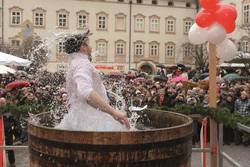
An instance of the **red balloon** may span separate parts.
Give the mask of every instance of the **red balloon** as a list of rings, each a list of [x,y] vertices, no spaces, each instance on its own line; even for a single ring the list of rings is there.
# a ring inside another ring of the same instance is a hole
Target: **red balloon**
[[[237,11],[235,7],[231,5],[221,5],[217,11],[216,12],[216,17],[219,19],[226,20],[224,19],[229,19],[235,21],[237,17]]]
[[[199,0],[201,6],[206,9],[209,10],[215,10],[216,8],[216,6],[219,1],[220,0]]]
[[[237,12],[234,6],[230,5],[221,5],[219,9],[217,10],[215,14],[216,16],[216,20],[219,24],[223,25],[223,26],[226,30],[227,33],[230,33],[234,31],[236,26],[235,23],[235,21],[237,17]]]
[[[195,21],[196,19],[196,24],[200,27],[204,28],[209,26],[214,23],[215,19],[213,14],[210,12],[206,10],[201,10],[196,16]]]
[[[227,22],[223,24],[222,24],[225,29],[227,33],[231,33],[235,30],[236,26],[235,22]]]

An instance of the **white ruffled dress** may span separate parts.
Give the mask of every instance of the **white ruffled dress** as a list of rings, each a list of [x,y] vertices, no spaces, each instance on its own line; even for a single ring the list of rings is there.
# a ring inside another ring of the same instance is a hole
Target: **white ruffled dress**
[[[108,100],[105,88],[98,72],[90,61],[89,62],[88,56],[80,53],[74,53],[70,55],[70,64],[67,75],[66,80],[66,87],[68,94],[69,98],[69,102],[70,108],[68,114],[65,115],[61,122],[56,128],[65,130],[76,131],[119,131],[126,130],[125,126],[120,124],[118,121],[114,120],[112,116],[106,113],[96,109],[89,105],[86,100],[88,97],[91,91],[95,90],[103,99]]]

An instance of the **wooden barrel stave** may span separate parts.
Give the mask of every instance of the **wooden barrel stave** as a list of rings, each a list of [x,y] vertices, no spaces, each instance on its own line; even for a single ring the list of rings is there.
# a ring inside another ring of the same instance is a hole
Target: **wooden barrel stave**
[[[189,118],[178,115],[174,115],[172,119],[178,119],[179,123],[183,123],[186,125],[177,125],[176,127],[157,130],[130,132],[78,132],[58,131],[58,130],[41,127],[30,124],[29,125],[30,164],[31,167],[73,167],[78,166],[85,167],[169,167],[190,167],[192,132],[192,122]],[[158,112],[155,118],[155,120],[159,118]]]

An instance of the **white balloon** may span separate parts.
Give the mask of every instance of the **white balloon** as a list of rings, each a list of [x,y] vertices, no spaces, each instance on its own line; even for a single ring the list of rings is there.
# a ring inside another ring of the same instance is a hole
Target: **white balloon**
[[[189,39],[191,43],[196,45],[201,44],[207,41],[207,28],[203,28],[199,27],[196,23],[192,25],[188,34]]]
[[[231,40],[227,39],[226,38],[223,42],[217,45],[217,55],[220,59],[220,64],[226,62],[224,61],[229,61],[233,59],[237,54],[237,49],[235,45]]]
[[[227,34],[224,28],[224,27],[217,23],[216,23],[212,25],[208,28],[207,35],[207,37],[208,41],[212,43],[217,45],[218,44],[224,41],[226,37],[226,33]]]

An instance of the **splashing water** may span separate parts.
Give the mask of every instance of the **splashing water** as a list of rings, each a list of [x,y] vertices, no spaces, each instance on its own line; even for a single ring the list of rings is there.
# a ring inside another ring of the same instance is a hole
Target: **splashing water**
[[[131,130],[137,130],[137,124],[139,118],[140,120],[141,115],[136,112],[138,111],[130,110],[128,109],[131,108],[127,106],[125,101],[122,95],[122,91],[125,84],[124,82],[120,81],[119,81],[113,85],[114,90],[108,91],[109,97],[114,99],[114,102],[116,102],[112,105],[117,109],[124,112],[125,113],[129,112],[129,122],[131,126]],[[72,36],[75,34],[79,34],[79,32],[61,32],[57,33],[53,32],[52,33],[48,33],[47,37],[38,45],[33,48],[32,47],[32,52],[29,53],[29,59],[32,61],[34,58],[36,53],[37,54],[42,50],[46,48],[49,51],[46,53],[46,57],[51,58],[52,56],[52,52],[51,50],[59,43],[57,42],[62,42],[67,38]],[[50,111],[49,109],[50,115],[48,119],[51,121],[48,123],[43,124],[35,115],[30,114],[30,119],[33,123],[37,124],[41,124],[46,126],[53,127],[57,126],[67,112],[67,107],[60,105],[59,105],[54,101],[52,101],[50,105]],[[95,62],[97,56],[101,53],[97,50],[92,52],[91,56],[93,61]],[[141,111],[145,110],[147,108],[143,108]],[[41,75],[39,78],[44,74],[40,74]],[[102,118],[98,118],[98,120]]]

